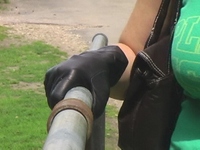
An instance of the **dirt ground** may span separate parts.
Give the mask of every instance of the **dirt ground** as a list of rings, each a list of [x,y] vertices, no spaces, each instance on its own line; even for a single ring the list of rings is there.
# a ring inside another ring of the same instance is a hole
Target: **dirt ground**
[[[10,4],[6,4],[6,8],[4,11],[0,11],[0,24],[12,28],[10,32],[21,37],[24,37],[27,41],[40,40],[44,41],[49,44],[53,45],[65,52],[70,56],[81,52],[88,49],[90,46],[92,37],[97,33],[101,32],[107,35],[110,43],[114,43],[118,40],[120,33],[124,26],[135,3],[135,0],[108,0],[110,1],[104,0],[97,1],[87,0],[83,1],[75,0],[71,1],[61,0],[56,1],[54,0],[48,0],[48,4],[45,0],[10,0]],[[117,145],[117,139],[118,133],[116,133],[110,138],[112,139],[107,139],[111,146],[112,145]],[[121,105],[121,101],[110,99],[108,104],[114,106],[119,109]],[[113,128],[117,128],[117,119],[110,119],[106,120],[113,126]],[[114,146],[112,150],[118,149],[117,146]],[[123,10],[123,12],[119,10]]]
[[[133,8],[136,0],[101,0],[97,1],[91,0],[87,0],[83,1],[77,0],[70,1],[62,0],[48,0],[48,2],[45,0],[9,0],[10,2],[9,6],[4,12],[0,12],[0,23],[9,24],[19,24],[23,23],[30,24],[60,25],[64,25],[77,30],[71,31],[80,35],[85,41],[90,42],[94,34],[101,32],[107,35],[110,43],[115,43],[118,39],[121,32],[126,23]]]

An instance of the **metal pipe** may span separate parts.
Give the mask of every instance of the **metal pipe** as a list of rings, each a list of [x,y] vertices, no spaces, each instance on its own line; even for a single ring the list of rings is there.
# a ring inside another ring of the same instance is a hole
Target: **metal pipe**
[[[92,132],[91,136],[87,144],[87,150],[105,150],[105,111],[98,119],[94,120]],[[108,43],[108,39],[105,35],[101,33],[97,33],[93,38],[92,40],[92,44],[90,48],[90,50],[96,50],[102,47],[107,45]]]
[[[86,145],[87,140],[88,140],[92,124],[91,121],[90,113],[87,109],[92,107],[92,96],[89,90],[85,88],[81,87],[76,87],[67,92],[66,96],[65,96],[64,100],[59,103],[54,107],[55,109],[50,117],[48,124],[49,132],[43,148],[43,150],[84,150]],[[94,121],[94,126],[92,131],[93,131],[88,144],[87,145],[87,150],[104,150],[105,140],[105,114],[103,114],[98,120]],[[90,50],[96,50],[103,46],[106,46],[108,41],[106,35],[99,33],[94,36],[92,41],[92,45]],[[77,103],[70,106],[70,100]]]
[[[90,50],[96,50],[107,45],[108,43],[108,38],[106,37],[107,36],[102,33],[98,33],[96,34],[95,34],[92,40],[92,44],[91,45]]]
[[[51,125],[43,150],[84,150],[85,148],[87,137],[88,124],[84,116],[79,112],[75,110],[71,109],[67,109],[59,112],[54,118],[51,124]],[[64,99],[73,99],[71,98],[79,99],[85,103],[91,108],[92,102],[92,96],[90,92],[85,88],[81,87],[78,87],[71,89],[66,95]]]

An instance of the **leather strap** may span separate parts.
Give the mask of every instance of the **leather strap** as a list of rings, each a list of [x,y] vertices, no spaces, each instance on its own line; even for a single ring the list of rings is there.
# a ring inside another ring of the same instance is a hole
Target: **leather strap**
[[[171,34],[175,25],[177,21],[179,16],[179,12],[181,4],[181,1],[179,0],[162,0],[162,2],[160,6],[159,10],[156,17],[150,34],[146,42],[145,47],[146,48],[150,46],[155,43],[164,36]]]

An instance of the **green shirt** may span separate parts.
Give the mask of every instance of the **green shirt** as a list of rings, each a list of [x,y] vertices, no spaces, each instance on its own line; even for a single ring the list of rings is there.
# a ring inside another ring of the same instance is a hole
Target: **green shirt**
[[[200,150],[200,0],[183,0],[182,3],[181,14],[176,27],[173,41],[172,46],[172,67],[176,78],[179,83],[183,88],[186,96],[185,100],[182,104],[182,110],[178,120],[176,128],[172,137],[172,141],[170,150]]]
[[[175,33],[174,40],[172,46],[172,63],[174,72],[177,79],[180,84],[185,90],[186,94],[194,98],[200,99],[200,0],[183,0],[183,6],[181,10],[181,15],[176,28]]]

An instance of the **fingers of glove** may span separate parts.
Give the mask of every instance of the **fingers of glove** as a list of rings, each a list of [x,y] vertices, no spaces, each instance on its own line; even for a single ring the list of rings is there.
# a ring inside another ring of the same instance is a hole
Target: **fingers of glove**
[[[108,78],[107,72],[102,72],[96,75],[91,79],[92,87],[92,94],[94,99],[93,104],[92,110],[95,118],[98,118],[103,113],[109,97],[110,87],[109,83]]]
[[[50,94],[51,88],[51,86],[53,82],[52,81],[53,76],[54,78],[54,74],[53,70],[52,72],[53,68],[51,68],[46,72],[44,80],[44,86],[47,98]]]
[[[55,66],[51,68],[46,72],[45,76],[44,85],[47,98],[49,97],[52,90],[59,80],[62,79],[63,74],[61,73],[59,74],[57,70],[58,66]]]
[[[48,98],[48,103],[50,108],[53,108],[57,103],[63,99],[67,92],[68,91],[74,87],[81,86],[88,88],[86,86],[86,81],[80,76],[81,74],[76,70],[72,70],[67,74],[68,75],[64,77],[59,80],[51,90],[50,96]]]
[[[66,67],[69,65],[67,65],[67,61],[63,61],[65,62],[62,62],[59,64],[53,67],[48,70],[45,76],[45,80],[44,82],[47,99],[50,95],[52,90],[63,77],[67,76],[67,73],[68,75],[70,69],[67,69],[70,67]]]

